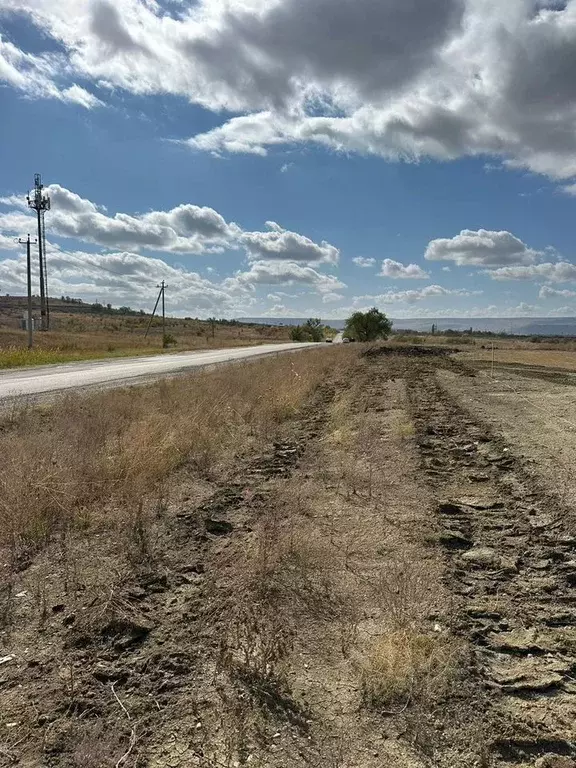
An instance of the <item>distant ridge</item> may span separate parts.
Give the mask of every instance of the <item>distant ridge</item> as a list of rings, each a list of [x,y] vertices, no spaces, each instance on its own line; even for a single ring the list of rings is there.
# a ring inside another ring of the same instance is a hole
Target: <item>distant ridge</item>
[[[433,324],[441,331],[451,330],[458,331],[467,330],[471,328],[475,331],[504,332],[517,335],[566,336],[576,336],[576,317],[561,317],[479,318],[413,318],[393,319],[395,330],[429,331]],[[241,318],[242,322],[269,325],[298,325],[304,323],[307,318],[291,318],[272,317],[268,318]],[[340,330],[345,327],[345,320],[328,319],[323,321],[327,325]]]

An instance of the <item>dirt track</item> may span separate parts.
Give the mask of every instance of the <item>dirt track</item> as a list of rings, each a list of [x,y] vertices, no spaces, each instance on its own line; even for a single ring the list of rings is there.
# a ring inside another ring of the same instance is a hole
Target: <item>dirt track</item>
[[[451,559],[453,588],[463,596],[459,614],[460,629],[475,647],[478,682],[490,691],[487,713],[493,734],[488,747],[499,765],[533,765],[535,760],[547,754],[575,756],[576,696],[573,674],[576,663],[576,614],[573,609],[573,590],[576,583],[575,537],[565,524],[566,510],[539,488],[534,474],[528,475],[513,448],[490,429],[461,409],[427,372],[414,370],[411,375],[411,398],[424,462],[439,499],[438,513],[444,527],[440,538]],[[448,377],[455,389],[468,391],[475,382],[453,374]]]
[[[324,384],[276,445],[262,446],[225,479],[214,483],[185,473],[174,478],[170,505],[157,511],[149,557],[115,575],[117,552],[108,536],[98,536],[77,545],[90,550],[100,588],[90,591],[75,570],[75,557],[55,544],[20,574],[11,594],[9,625],[1,636],[13,659],[0,666],[0,687],[4,709],[0,759],[1,766],[165,768],[256,766],[260,768],[506,768],[574,768],[576,753],[576,616],[573,594],[576,583],[576,545],[569,508],[552,493],[553,465],[540,475],[508,424],[503,435],[479,380],[453,359],[417,349],[417,353],[372,354]],[[394,687],[384,704],[377,700],[366,663],[382,653]],[[397,652],[407,642],[433,650],[425,670],[409,666],[403,679],[397,670],[415,661]]]

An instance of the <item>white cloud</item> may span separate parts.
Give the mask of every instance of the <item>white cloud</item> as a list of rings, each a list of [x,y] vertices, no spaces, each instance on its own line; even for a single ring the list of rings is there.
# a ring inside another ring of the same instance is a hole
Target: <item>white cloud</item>
[[[548,286],[542,286],[539,293],[539,298],[544,299],[553,299],[558,297],[571,298],[576,297],[576,291],[566,289],[560,290],[552,288]]]
[[[576,196],[576,183],[568,185],[565,185],[561,187],[561,191],[571,196]]]
[[[574,78],[576,23],[576,3],[538,5],[532,0],[356,0],[199,0],[171,14],[156,0],[0,0],[0,13],[21,12],[62,47],[62,53],[32,57],[5,41],[0,52],[0,79],[29,96],[70,99],[90,109],[96,98],[74,83],[80,81],[139,94],[173,94],[215,111],[242,113],[212,131],[193,137],[191,146],[216,151],[265,153],[272,145],[313,142],[338,150],[412,161],[427,157],[445,160],[469,155],[498,157],[505,166],[522,167],[562,180],[576,176],[576,86]]]
[[[362,268],[368,268],[373,266],[377,263],[375,258],[356,257],[351,260],[357,265]]]
[[[322,299],[323,303],[331,303],[343,299],[345,295],[333,292],[323,294]]]
[[[151,309],[155,299],[158,281],[164,279],[167,283],[167,306],[170,313],[206,316],[213,314],[230,316],[248,309],[254,301],[246,286],[209,281],[198,274],[182,268],[176,268],[159,259],[132,253],[121,252],[102,255],[77,251],[66,252],[51,248],[48,259],[50,291],[52,295],[70,295],[93,301]],[[0,283],[3,292],[22,295],[26,290],[26,259],[24,253],[0,261]],[[36,260],[34,260],[34,284],[37,285]]]
[[[60,87],[55,80],[55,71],[58,67],[56,57],[44,56],[36,56],[23,52],[12,43],[3,39],[0,33],[0,82],[6,83],[30,98],[52,98],[64,102],[77,104],[87,109],[91,109],[97,106],[103,106],[102,102],[84,88],[73,83],[64,88]],[[0,2],[0,17],[2,13],[2,2]]]
[[[481,295],[483,291],[473,291],[466,289],[450,289],[434,284],[417,290],[391,291],[376,295],[367,295],[355,297],[355,301],[364,302],[375,302],[379,304],[385,304],[406,303],[411,304],[428,299],[444,296],[456,296],[467,297],[475,295]]]
[[[182,204],[168,211],[154,211],[137,215],[117,213],[113,216],[107,215],[102,207],[57,184],[46,186],[46,193],[50,195],[52,207],[46,218],[47,231],[53,234],[111,248],[136,250],[141,248],[178,253],[201,253],[218,251],[230,246],[241,235],[241,230],[236,224],[226,222],[222,216],[213,209],[189,204]],[[20,230],[32,221],[32,217],[10,213],[0,215],[0,225],[3,229]],[[11,196],[0,200],[2,204],[27,209],[24,197]]]
[[[433,261],[451,261],[460,266],[497,266],[530,264],[542,256],[541,252],[531,249],[519,239],[507,231],[490,231],[482,229],[476,231],[462,230],[460,234],[452,238],[444,238],[433,240],[429,243],[425,253],[425,259]]]
[[[46,219],[47,230],[53,234],[109,248],[135,250],[143,249],[185,254],[200,254],[244,247],[251,259],[299,261],[306,263],[338,263],[339,250],[324,240],[319,244],[304,236],[284,229],[274,222],[266,222],[269,232],[244,232],[237,224],[227,222],[215,209],[189,204],[182,204],[168,211],[153,211],[142,214],[115,213],[112,217],[105,212],[105,208],[57,184],[46,186],[46,191],[51,197],[52,208]],[[33,225],[34,221],[28,210],[24,196],[0,197],[0,204],[17,209],[0,215],[0,229],[17,233],[28,231]]]
[[[548,282],[559,283],[576,281],[576,265],[563,261],[553,263],[549,262],[540,264],[527,266],[505,267],[498,269],[485,271],[492,279],[500,281],[521,280],[544,280]]]
[[[270,285],[299,285],[310,286],[321,293],[332,293],[347,286],[334,276],[321,273],[309,266],[304,266],[295,262],[275,261],[259,261],[252,264],[249,271],[236,273],[238,274],[229,280],[243,286]]]
[[[392,279],[427,279],[430,275],[422,269],[419,265],[413,264],[403,265],[402,263],[389,259],[385,259],[382,264],[382,268],[379,275],[391,278]]]
[[[247,232],[242,235],[241,241],[251,259],[257,259],[270,260],[275,259],[308,263],[321,262],[336,264],[340,255],[338,249],[324,241],[319,245],[303,235],[285,230],[275,222],[265,222],[270,231],[264,232]]]

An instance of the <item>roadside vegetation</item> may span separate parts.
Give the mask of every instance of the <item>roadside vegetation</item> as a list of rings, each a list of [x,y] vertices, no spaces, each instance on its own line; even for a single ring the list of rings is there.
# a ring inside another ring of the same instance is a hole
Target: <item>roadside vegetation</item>
[[[0,470],[0,545],[11,553],[7,561],[13,563],[51,538],[74,530],[127,525],[141,509],[149,493],[157,492],[170,473],[185,464],[207,478],[214,477],[257,441],[272,440],[281,424],[292,417],[335,360],[339,350],[320,349],[293,355],[289,354],[153,384],[88,395],[72,394],[49,406],[33,407],[18,399],[3,412],[0,436],[0,449],[5,459]]]
[[[166,333],[163,339],[161,318],[156,317],[151,321],[150,315],[127,307],[115,308],[98,304],[89,304],[67,297],[51,301],[51,331],[34,333],[34,345],[32,350],[27,349],[27,333],[19,327],[25,309],[24,300],[17,297],[0,297],[0,369],[112,357],[138,356],[178,351],[197,350],[225,347],[258,345],[258,344],[290,341],[289,328],[246,324],[234,320],[181,318],[166,317]]]
[[[302,325],[292,327],[290,331],[290,337],[293,342],[320,342],[327,338],[332,338],[331,330],[328,326],[323,326],[321,319],[317,318],[310,318]]]

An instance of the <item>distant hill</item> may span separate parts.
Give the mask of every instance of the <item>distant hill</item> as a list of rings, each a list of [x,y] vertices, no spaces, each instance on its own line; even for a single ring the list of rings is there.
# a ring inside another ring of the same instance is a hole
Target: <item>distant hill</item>
[[[467,330],[471,328],[475,331],[504,332],[517,335],[566,336],[576,336],[576,317],[539,318],[535,317],[511,318],[455,318],[413,318],[393,319],[395,330],[429,331],[434,323],[439,331],[453,330],[458,331]],[[303,324],[307,318],[276,318],[242,318],[242,322],[277,326],[282,325],[289,326]],[[342,331],[345,325],[345,320],[334,320],[324,320],[325,324]]]

